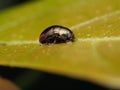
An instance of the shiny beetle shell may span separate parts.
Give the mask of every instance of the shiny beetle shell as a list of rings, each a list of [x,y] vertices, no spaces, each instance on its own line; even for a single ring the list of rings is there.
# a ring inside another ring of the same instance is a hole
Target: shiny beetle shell
[[[40,34],[39,41],[41,44],[55,44],[62,43],[73,42],[75,38],[73,32],[69,29],[66,27],[58,25],[55,25],[51,26],[47,28]]]

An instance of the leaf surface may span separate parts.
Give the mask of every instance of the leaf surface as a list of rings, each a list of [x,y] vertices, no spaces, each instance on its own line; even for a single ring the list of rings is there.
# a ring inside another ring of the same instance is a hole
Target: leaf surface
[[[29,3],[6,11],[1,13],[0,18],[1,22],[0,23],[0,64],[6,66],[18,67],[25,68],[30,68],[58,74],[81,79],[88,80],[92,82],[112,88],[120,88],[120,56],[119,58],[120,52],[120,29],[119,25],[120,25],[120,0],[98,0],[100,1],[92,0],[64,0],[64,2],[59,0],[52,0],[52,2],[49,0],[44,1],[38,1],[33,3]],[[39,35],[46,27],[55,24],[63,25],[70,27],[73,31],[76,37],[76,41],[72,43],[65,44],[47,45],[49,46],[40,45],[38,41]]]

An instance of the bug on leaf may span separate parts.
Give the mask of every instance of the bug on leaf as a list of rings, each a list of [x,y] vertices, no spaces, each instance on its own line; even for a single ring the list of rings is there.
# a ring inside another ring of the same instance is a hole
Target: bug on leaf
[[[52,26],[51,26],[47,28],[41,33],[39,38],[39,42],[43,44],[55,44],[62,43],[73,42],[75,39],[73,32],[68,28],[63,26],[58,25],[54,25]]]

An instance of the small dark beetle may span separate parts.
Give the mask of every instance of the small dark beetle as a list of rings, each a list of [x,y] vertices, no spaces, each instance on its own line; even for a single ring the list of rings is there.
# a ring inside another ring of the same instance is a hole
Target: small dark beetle
[[[51,26],[45,29],[41,34],[39,38],[39,42],[43,44],[55,44],[62,43],[73,42],[75,38],[73,32],[69,29],[66,27],[58,25],[54,25],[52,26]]]

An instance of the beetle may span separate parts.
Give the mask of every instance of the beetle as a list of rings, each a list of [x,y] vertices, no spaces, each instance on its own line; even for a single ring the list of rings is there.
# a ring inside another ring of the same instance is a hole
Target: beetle
[[[47,28],[40,34],[39,41],[41,44],[57,44],[62,43],[73,42],[75,39],[73,32],[68,28],[60,25],[53,25]]]

